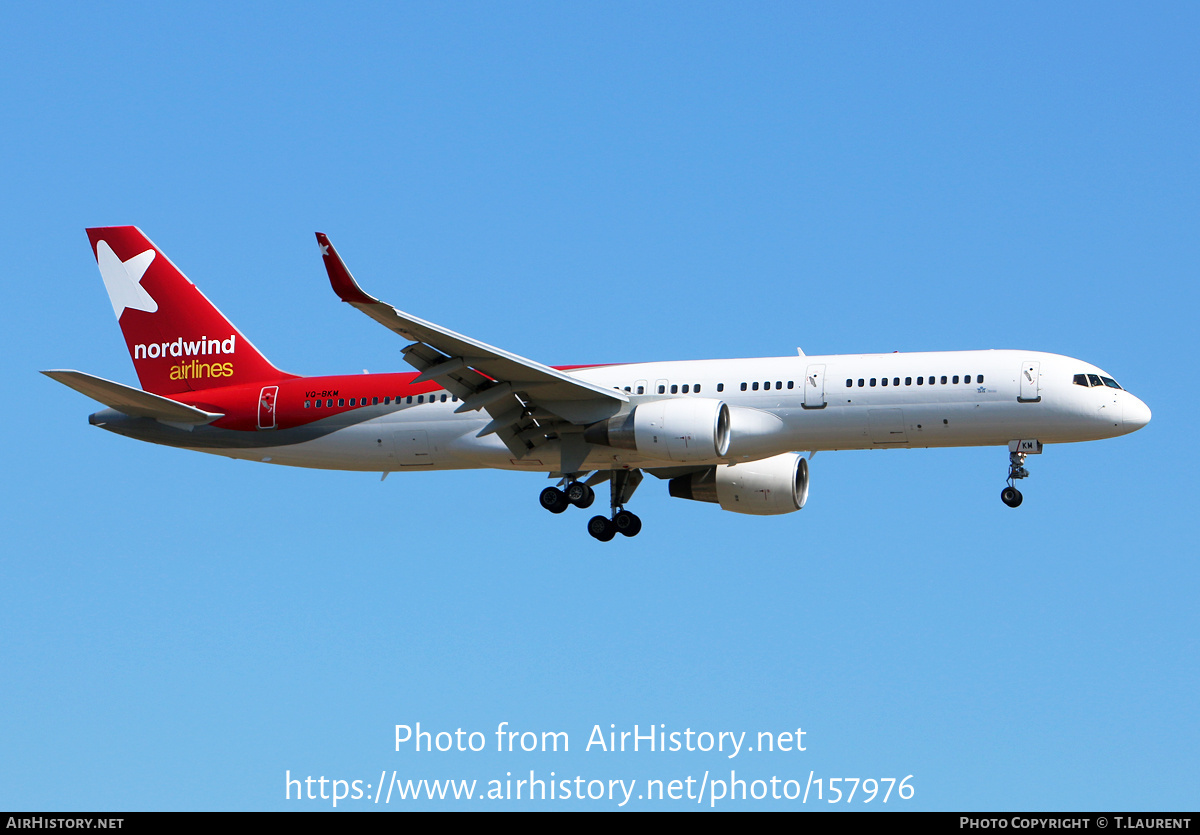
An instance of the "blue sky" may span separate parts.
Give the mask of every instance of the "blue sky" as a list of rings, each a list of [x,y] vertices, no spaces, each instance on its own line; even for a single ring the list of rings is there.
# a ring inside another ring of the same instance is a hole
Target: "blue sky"
[[[914,798],[886,809],[1194,809],[1200,744],[1193,417],[1200,125],[1195,6],[880,4],[516,4],[168,6],[125,3],[120,8],[12,7],[0,36],[0,141],[9,250],[0,346],[9,387],[0,620],[0,809],[330,809],[329,801],[285,801],[285,773],[377,783],[381,771],[415,779],[537,777],[670,781],[709,772],[747,779],[913,776]],[[545,363],[572,363],[997,347],[1055,351],[1099,364],[1153,408],[1153,423],[1128,438],[1052,448],[1033,461],[1019,511],[1000,504],[1007,457],[1002,449],[822,453],[813,460],[811,500],[801,513],[760,520],[673,498],[649,479],[633,502],[646,525],[639,538],[600,545],[584,533],[585,514],[548,515],[536,505],[543,478],[490,471],[379,476],[282,469],[140,444],[87,426],[93,403],[35,372],[64,367],[135,383],[83,228],[138,224],[278,366],[303,374],[403,370],[399,340],[332,296],[311,234],[326,231],[366,289],[410,312]],[[804,753],[584,752],[592,729],[663,723],[668,731],[806,731]],[[394,751],[395,724],[430,729],[567,731],[569,753]],[[532,804],[523,808],[614,809],[606,800]],[[821,808],[811,801],[729,803],[727,808]],[[490,808],[445,800],[373,808]]]

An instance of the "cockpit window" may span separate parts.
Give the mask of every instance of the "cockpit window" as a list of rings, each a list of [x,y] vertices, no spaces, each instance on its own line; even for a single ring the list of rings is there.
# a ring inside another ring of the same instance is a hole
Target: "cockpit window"
[[[1112,378],[1094,374],[1075,374],[1073,380],[1074,384],[1086,387],[1108,387],[1123,390],[1121,386]]]

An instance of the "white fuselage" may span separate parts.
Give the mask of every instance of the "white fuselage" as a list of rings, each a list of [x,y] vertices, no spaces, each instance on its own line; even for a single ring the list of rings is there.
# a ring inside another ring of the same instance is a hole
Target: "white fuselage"
[[[729,454],[708,464],[767,458],[784,452],[899,447],[1003,446],[1018,439],[1035,439],[1043,443],[1078,442],[1122,435],[1140,428],[1150,419],[1150,411],[1135,395],[1107,385],[1084,386],[1073,383],[1074,375],[1108,376],[1091,364],[1060,355],[1032,351],[988,350],[978,351],[811,356],[642,363],[575,369],[572,376],[626,393],[632,405],[673,397],[709,398],[727,403],[734,413]],[[397,405],[311,441],[280,446],[201,450],[236,457],[294,466],[385,472],[418,469],[497,468],[554,472],[560,469],[561,440],[546,443],[519,459],[493,434],[476,437],[490,419],[484,411],[456,414],[457,401],[432,397],[430,403]],[[591,444],[582,469],[670,468],[672,461],[641,456],[636,452]]]

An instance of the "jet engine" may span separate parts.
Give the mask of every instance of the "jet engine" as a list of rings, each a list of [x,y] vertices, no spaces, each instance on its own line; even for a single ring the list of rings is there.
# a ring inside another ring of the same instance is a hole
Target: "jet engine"
[[[730,441],[730,408],[722,401],[703,398],[674,398],[639,404],[630,413],[587,426],[583,438],[590,443],[635,451],[644,456],[678,462],[696,462],[722,458],[728,450]]]
[[[669,483],[670,496],[679,498],[718,503],[723,510],[752,515],[777,515],[797,511],[803,507],[807,499],[809,487],[808,461],[798,453],[785,453],[758,461],[710,467],[700,472],[671,479]]]

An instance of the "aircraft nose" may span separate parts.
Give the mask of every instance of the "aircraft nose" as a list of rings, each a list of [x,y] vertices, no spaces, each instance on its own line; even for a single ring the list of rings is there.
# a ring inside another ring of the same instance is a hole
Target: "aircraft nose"
[[[1151,411],[1146,404],[1139,399],[1131,395],[1125,404],[1123,410],[1123,424],[1126,432],[1133,432],[1143,427],[1149,423],[1151,418]]]

